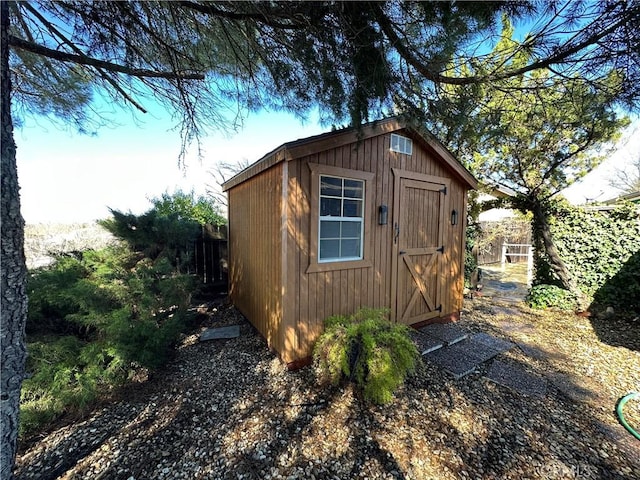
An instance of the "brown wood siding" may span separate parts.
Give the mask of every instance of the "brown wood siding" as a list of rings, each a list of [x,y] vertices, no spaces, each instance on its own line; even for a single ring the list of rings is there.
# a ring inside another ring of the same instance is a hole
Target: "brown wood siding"
[[[229,190],[229,244],[230,256],[229,271],[231,299],[236,306],[266,339],[270,347],[281,353],[291,347],[286,344],[287,325],[283,322],[282,303],[283,266],[282,262],[283,246],[282,218],[283,210],[283,179],[284,163],[280,163]]]
[[[450,202],[448,216],[445,220],[445,225],[448,233],[450,249],[445,252],[445,264],[448,265],[448,274],[449,278],[447,288],[444,293],[448,295],[443,300],[443,313],[446,304],[446,313],[458,312],[462,309],[464,281],[464,254],[466,235],[466,230],[467,190],[459,182],[452,182],[450,192]],[[454,226],[451,223],[450,213],[452,209],[456,209],[458,213],[458,224]]]
[[[412,156],[390,152],[390,134],[386,133],[362,141],[330,149],[287,162],[288,199],[286,212],[287,222],[287,247],[284,319],[289,328],[296,326],[295,338],[290,338],[282,355],[285,360],[304,358],[312,353],[313,344],[322,330],[323,319],[331,315],[352,313],[361,307],[391,308],[393,227],[396,220],[393,216],[394,180],[392,168],[400,169],[437,177],[451,179],[443,228],[446,246],[441,281],[442,316],[459,311],[462,303],[464,222],[466,209],[466,186],[454,176],[452,171],[438,159],[436,153],[415,142]],[[365,222],[369,222],[371,239],[369,247],[372,251],[372,266],[328,271],[312,271],[308,273],[311,223],[314,218],[311,211],[311,198],[318,192],[312,192],[310,163],[375,173],[373,180],[366,185],[373,190],[373,201],[365,206]],[[387,225],[378,225],[378,205],[387,205],[389,214]],[[450,212],[454,207],[459,213],[459,221],[457,226],[450,225]]]

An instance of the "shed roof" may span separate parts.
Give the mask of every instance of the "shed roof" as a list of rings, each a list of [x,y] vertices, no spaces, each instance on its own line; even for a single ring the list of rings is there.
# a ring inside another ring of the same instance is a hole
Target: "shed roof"
[[[611,204],[616,203],[622,201],[629,201],[635,203],[639,203],[640,201],[640,190],[636,191],[624,194],[609,200],[603,203]]]
[[[400,117],[397,116],[365,124],[359,129],[352,127],[325,133],[285,143],[268,153],[248,167],[221,185],[224,192],[244,182],[263,171],[280,162],[293,160],[308,155],[349,144],[379,135],[403,129],[407,130],[413,139],[419,142],[422,146],[435,152],[453,172],[459,178],[471,188],[477,188],[478,181],[454,156],[451,152],[430,133],[425,129],[411,125]]]

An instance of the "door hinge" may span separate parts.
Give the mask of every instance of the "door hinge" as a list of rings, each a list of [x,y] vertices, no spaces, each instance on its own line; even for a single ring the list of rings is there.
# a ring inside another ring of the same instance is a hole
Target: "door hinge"
[[[444,253],[444,246],[442,246],[440,247],[435,251],[442,253]]]
[[[442,193],[446,195],[447,193],[447,187],[446,185],[439,191]]]
[[[441,304],[435,309],[438,310],[441,314],[442,312],[442,304]]]
[[[399,251],[400,256],[401,255],[406,254],[406,251],[404,250],[400,250],[402,251]]]

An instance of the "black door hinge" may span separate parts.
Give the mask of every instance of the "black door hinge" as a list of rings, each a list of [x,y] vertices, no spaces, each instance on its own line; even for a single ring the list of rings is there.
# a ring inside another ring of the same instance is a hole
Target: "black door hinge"
[[[441,314],[442,312],[442,304],[441,304],[435,309],[438,310]]]
[[[442,253],[444,253],[444,246],[442,246],[440,247],[435,251]]]
[[[446,185],[439,191],[442,193],[446,195],[447,193],[447,187]]]

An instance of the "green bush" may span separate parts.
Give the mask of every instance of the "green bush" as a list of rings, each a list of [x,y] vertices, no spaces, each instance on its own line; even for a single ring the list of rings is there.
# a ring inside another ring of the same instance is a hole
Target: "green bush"
[[[466,229],[465,244],[464,269],[464,283],[465,287],[470,288],[472,285],[472,277],[478,266],[477,260],[473,252],[473,248],[477,242],[480,232],[478,224],[470,223]]]
[[[219,214],[220,210],[213,200],[202,196],[196,197],[193,191],[189,194],[178,191],[172,195],[165,193],[159,198],[151,199],[153,207],[141,215],[111,209],[112,218],[99,221],[100,225],[117,237],[127,242],[132,249],[153,260],[160,258],[168,260],[177,271],[188,272],[193,262],[194,243],[201,233],[203,225],[224,225],[225,219]]]
[[[28,284],[29,310],[27,323],[28,377],[23,384],[21,410],[21,435],[31,434],[42,425],[69,409],[85,409],[100,394],[125,381],[140,367],[151,369],[159,367],[167,360],[180,333],[189,327],[187,313],[192,293],[198,287],[195,277],[181,273],[189,269],[195,239],[200,235],[203,223],[220,223],[221,219],[215,206],[205,198],[179,192],[171,196],[167,194],[152,201],[154,207],[143,215],[126,214],[114,211],[114,218],[100,223],[124,242],[101,250],[89,250],[71,255],[61,255],[53,265],[29,272]]]
[[[74,336],[42,336],[31,338],[28,344],[28,356],[26,368],[30,376],[23,381],[21,396],[20,435],[30,434],[43,424],[52,420],[65,411],[70,408],[83,410],[94,401],[99,391],[109,386],[120,384],[126,377],[127,370],[122,361],[101,342],[84,342]]]
[[[174,194],[164,193],[158,198],[151,199],[153,206],[153,210],[157,211],[161,216],[169,217],[174,216],[181,220],[195,221],[200,225],[224,225],[227,221],[221,214],[221,210],[213,197],[200,196],[196,196],[193,190],[187,194],[178,189]]]
[[[122,245],[98,251],[87,251],[76,257],[62,257],[52,266],[30,272],[28,283],[30,302],[27,324],[28,378],[23,382],[21,412],[21,435],[27,435],[68,409],[83,409],[101,393],[123,382],[137,367],[157,368],[166,361],[180,333],[187,328],[187,308],[196,285],[194,277],[175,273],[166,258],[153,262]]]
[[[28,279],[30,305],[26,331],[33,333],[73,333],[83,341],[107,341],[118,351],[125,361],[135,362],[148,367],[156,366],[163,353],[183,327],[184,315],[196,286],[194,277],[172,273],[172,267],[165,259],[154,263],[144,258],[137,261],[138,255],[121,246],[108,248],[101,251],[86,251],[78,258],[64,258],[49,268],[31,272]],[[53,317],[57,322],[52,326]]]
[[[557,308],[562,310],[571,311],[576,309],[577,305],[577,300],[572,293],[555,285],[544,284],[540,284],[532,287],[529,291],[526,300],[530,307],[536,309]]]
[[[598,289],[594,295],[594,301],[601,307],[613,306],[617,311],[631,312],[635,315],[640,314],[640,249],[634,255],[629,258],[619,270]]]
[[[416,347],[408,334],[408,326],[390,323],[384,310],[362,309],[352,316],[333,316],[325,319],[325,331],[317,341],[314,351],[314,363],[319,382],[336,385],[345,378],[355,383],[361,389],[366,400],[379,405],[390,402],[396,389],[401,385],[408,374],[414,371],[419,355]]]
[[[138,215],[111,210],[112,218],[100,221],[100,225],[117,237],[125,241],[133,251],[140,252],[146,257],[152,260],[163,258],[168,260],[174,267],[180,270],[187,270],[192,262],[195,241],[200,233],[201,227],[196,221],[180,219],[179,214],[165,215],[153,209],[141,215]]]
[[[589,211],[559,202],[554,205],[550,220],[551,230],[560,255],[575,278],[581,291],[589,297],[593,297],[601,306],[611,306],[620,311],[640,311],[637,300],[640,289],[640,222],[638,214],[638,206],[630,203],[621,204],[611,211]],[[538,267],[536,273],[537,278],[536,283],[555,284],[552,272]]]

